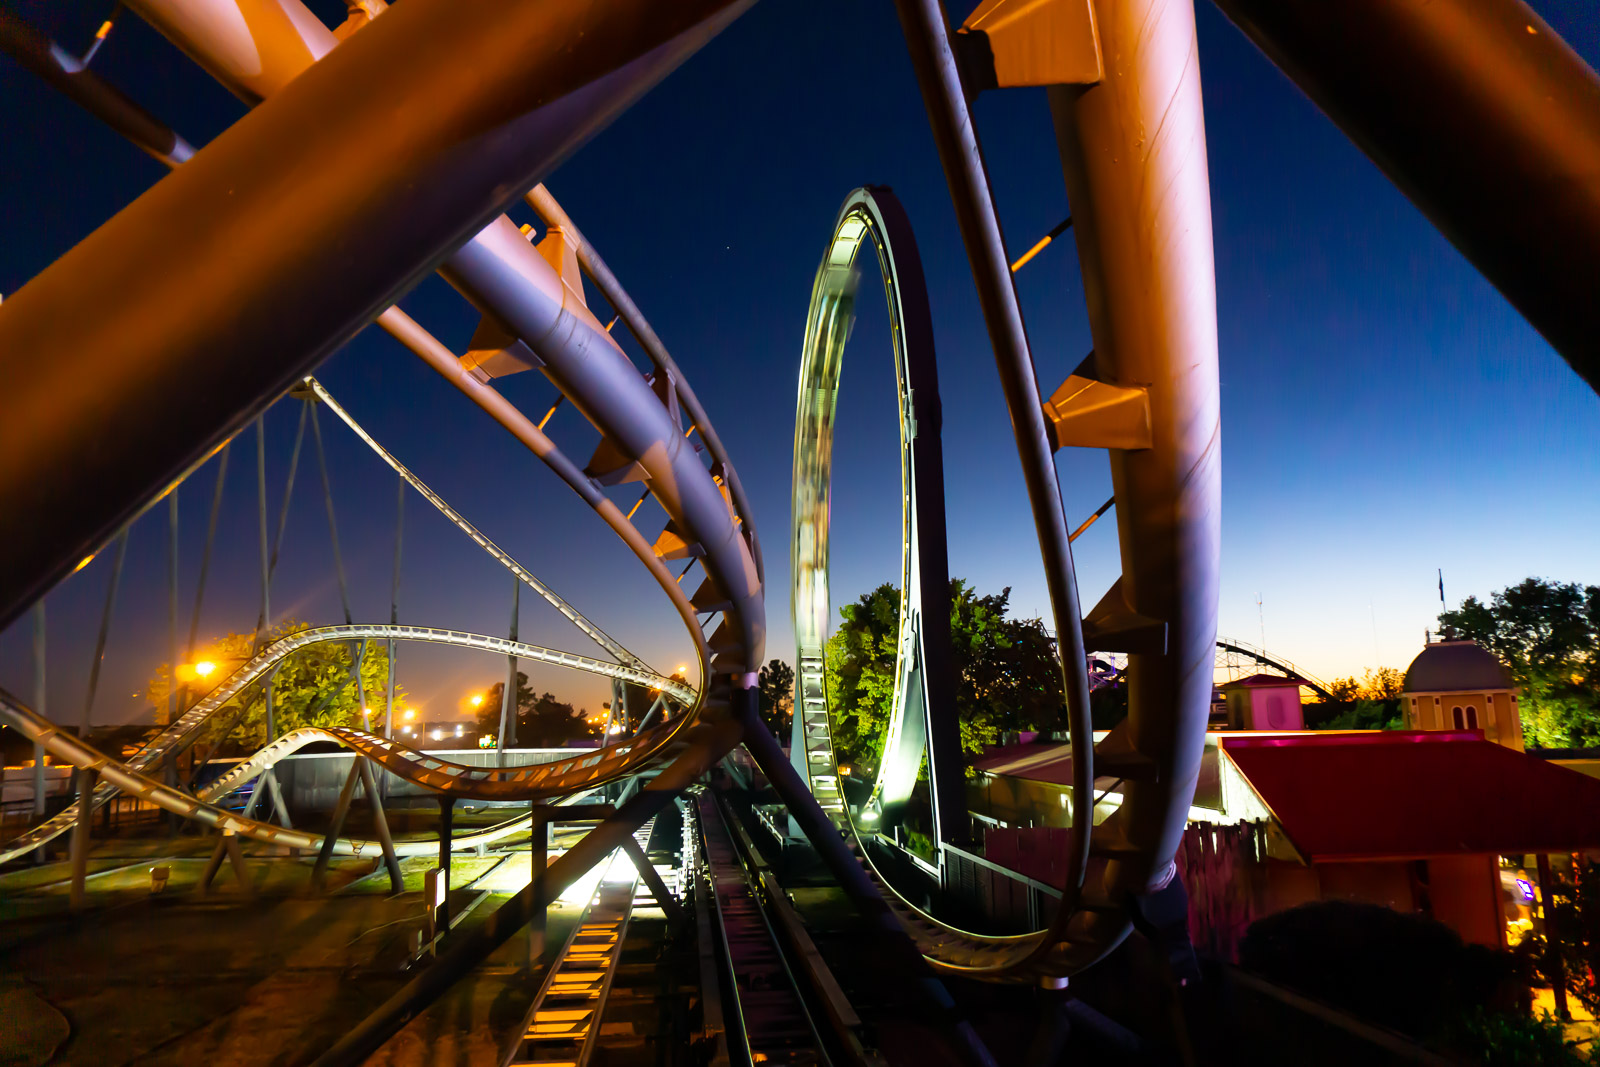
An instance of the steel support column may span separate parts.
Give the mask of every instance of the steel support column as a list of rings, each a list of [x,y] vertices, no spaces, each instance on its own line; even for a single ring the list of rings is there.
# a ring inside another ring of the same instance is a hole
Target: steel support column
[[[91,831],[93,815],[92,797],[97,777],[93,769],[77,768],[74,775],[76,787],[78,811],[69,846],[71,878],[69,902],[72,910],[80,910],[85,904],[85,886],[88,853],[91,843]]]
[[[1165,650],[1129,653],[1127,741],[1147,769],[1130,775],[1123,805],[1103,831],[1115,831],[1119,849],[1106,874],[1106,895],[1149,892],[1166,884],[1195,789],[1211,698],[1220,560],[1221,467],[1215,288],[1203,112],[1192,0],[1093,0],[1105,71],[1099,85],[1049,88],[1048,92],[1076,234],[1098,381],[1147,387],[1152,447],[1109,450],[1122,566],[1119,609],[1165,624]],[[1121,914],[1097,913],[1086,920],[1097,929],[1084,940],[1108,951],[1128,925]],[[1074,798],[1074,814],[1092,810]]]
[[[34,694],[33,695],[34,710],[42,717],[48,717],[47,706],[46,606],[42,597],[34,606],[32,640]],[[45,797],[45,746],[36,741],[33,747],[33,814],[36,821],[43,818],[46,810]],[[35,852],[34,861],[42,864],[47,858],[46,848],[42,846]]]
[[[353,754],[352,764],[338,796],[329,827],[324,837],[315,862],[311,878],[312,891],[321,891],[324,885],[327,870],[354,796],[354,792],[361,779],[361,755]]]
[[[403,878],[384,810],[383,799],[379,791],[375,775],[368,760],[358,753],[354,758],[360,773],[363,787],[372,808],[375,832],[382,850],[382,860],[387,870],[392,893],[398,894],[404,891]]]
[[[517,670],[517,656],[508,654],[507,673],[502,695],[499,728],[497,739],[497,763],[503,767],[508,724],[514,720],[518,697]],[[513,575],[513,601],[511,609],[509,640],[518,641],[519,608],[521,580]],[[516,738],[516,731],[513,726],[513,742]]]
[[[1595,279],[1600,277],[1600,78],[1525,2],[1510,0],[1216,0],[1217,6],[1351,138],[1583,377],[1600,392],[1600,300],[1595,299]]]
[[[1088,859],[1089,825],[1080,826],[1078,814],[1093,811],[1092,730],[1087,672],[1076,577],[1054,461],[1054,449],[1046,425],[1032,357],[980,145],[949,38],[949,30],[941,0],[895,0],[971,265],[1013,428],[1040,548],[1056,632],[1072,748],[1073,774],[1074,848],[1068,859],[1065,893],[1068,906],[1081,887]]]
[[[438,928],[441,932],[449,930],[450,906],[449,897],[453,827],[453,811],[456,798],[452,795],[440,793],[437,797],[439,807],[438,866],[445,888],[442,901],[437,910]]]

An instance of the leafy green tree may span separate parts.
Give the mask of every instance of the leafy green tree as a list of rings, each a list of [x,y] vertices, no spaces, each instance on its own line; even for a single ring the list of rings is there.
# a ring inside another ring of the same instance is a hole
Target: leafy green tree
[[[961,579],[951,580],[951,632],[956,704],[963,749],[973,756],[1011,730],[1051,730],[1060,724],[1064,709],[1054,641],[1038,619],[1009,619],[1009,587],[998,594],[978,595]],[[886,583],[841,609],[842,624],[825,645],[829,701],[836,748],[843,760],[875,768],[882,755],[882,744],[892,710],[900,605],[897,587]]]
[[[366,641],[359,675],[371,715],[367,715],[351,670],[353,647],[360,642],[334,641],[310,645],[291,654],[277,667],[273,682],[273,725],[277,736],[308,726],[382,730],[388,668],[387,644],[380,641]],[[216,715],[200,746],[205,756],[251,753],[268,742],[264,683],[251,684]],[[203,646],[179,673],[180,708],[193,704],[252,657],[254,635],[230,633]],[[162,664],[147,684],[146,696],[157,712],[158,721],[164,721],[171,675],[170,664]],[[262,646],[309,628],[305,623],[288,619],[263,636]],[[404,689],[396,686],[396,707],[403,703]]]
[[[1550,913],[1543,933],[1532,938],[1535,964],[1547,984],[1553,984],[1557,977],[1549,966],[1546,954],[1549,939],[1553,939],[1560,957],[1566,988],[1591,1014],[1600,1013],[1600,864],[1588,860],[1569,875],[1554,871],[1554,884],[1551,888]]]
[[[1584,747],[1600,744],[1600,586],[1583,586],[1530,577],[1519,584],[1494,593],[1487,604],[1468,596],[1457,609],[1440,613],[1439,628],[1444,636],[1469,638],[1489,649],[1504,663],[1521,693],[1519,703],[1525,740],[1529,747]]]
[[[760,717],[780,739],[787,737],[790,731],[794,702],[794,669],[781,660],[774,658],[759,671],[758,705]]]

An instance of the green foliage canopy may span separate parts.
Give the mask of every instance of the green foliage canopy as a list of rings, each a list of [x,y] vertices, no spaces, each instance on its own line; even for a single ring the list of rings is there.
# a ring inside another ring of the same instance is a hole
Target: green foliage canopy
[[[1506,667],[1521,692],[1519,704],[1527,747],[1586,747],[1600,745],[1600,586],[1583,586],[1530,577],[1517,585],[1495,592],[1487,604],[1468,596],[1457,609],[1440,613],[1439,627],[1444,636],[1470,638],[1493,652]]]
[[[1057,728],[1065,712],[1054,642],[1040,620],[1008,618],[1010,588],[980,597],[962,579],[951,580],[951,635],[957,711],[963,749],[971,756],[998,742],[1002,733],[1019,730],[1049,730]],[[840,759],[876,769],[892,709],[900,606],[898,588],[886,583],[841,609],[842,624],[825,645],[828,694],[836,749]]]

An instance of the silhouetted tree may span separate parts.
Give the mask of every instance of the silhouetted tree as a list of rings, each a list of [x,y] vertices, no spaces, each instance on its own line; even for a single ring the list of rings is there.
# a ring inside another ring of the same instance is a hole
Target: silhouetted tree
[[[759,676],[758,705],[761,718],[780,740],[786,738],[790,732],[794,702],[794,670],[787,663],[775,658],[760,670]]]
[[[507,747],[537,748],[562,746],[575,741],[599,739],[603,723],[593,722],[587,710],[575,709],[572,704],[558,700],[552,693],[537,694],[529,685],[526,674],[518,671],[515,722],[508,725]],[[497,682],[485,692],[483,703],[478,707],[477,719],[480,733],[497,738],[505,683]]]

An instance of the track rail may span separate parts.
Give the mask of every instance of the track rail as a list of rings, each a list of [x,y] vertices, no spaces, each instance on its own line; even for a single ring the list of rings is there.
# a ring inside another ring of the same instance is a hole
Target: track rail
[[[286,828],[241,816],[214,803],[162,783],[88,745],[31,711],[4,690],[0,690],[0,719],[65,763],[96,772],[110,786],[148,801],[165,810],[217,830],[229,831],[267,844],[305,850],[321,849],[326,835]],[[526,829],[530,816],[524,815],[484,830],[455,837],[452,846],[457,850],[495,842]],[[337,838],[334,854],[356,856],[380,852],[382,846],[376,841],[353,838]],[[437,839],[394,842],[397,856],[437,854]],[[38,846],[37,842],[24,843],[22,838],[14,839],[0,855],[0,862],[11,860]]]
[[[612,853],[605,870],[578,923],[546,975],[520,1029],[520,1034],[502,1063],[503,1067],[587,1067],[597,1047],[606,1003],[620,960],[641,879],[622,849]],[[650,819],[633,836],[646,850],[654,822]],[[628,874],[612,880],[610,873],[618,864],[626,864]]]
[[[425,787],[465,798],[499,800],[548,798],[591,789],[629,775],[650,764],[694,716],[684,714],[618,744],[532,767],[488,771],[440,761],[392,740],[353,730],[315,728],[293,732],[263,748],[221,781],[229,781],[244,773],[239,785],[279,759],[316,740],[333,740],[364,754],[400,776]],[[234,672],[158,735],[126,764],[128,771],[143,772],[192,743],[206,723],[252,684],[294,653],[317,643],[360,640],[402,640],[475,649],[565,667],[648,686],[693,707],[700,694],[682,682],[633,667],[492,636],[409,625],[351,624],[304,629],[273,642]],[[0,853],[2,863],[65,833],[77,819],[77,800],[64,810],[9,842]],[[120,787],[107,777],[92,794],[96,810],[114,796]],[[22,730],[41,730],[37,723]]]
[[[735,997],[724,1005],[724,1017],[735,1021],[743,1047],[739,1062],[802,1065],[829,1064],[816,1024],[798,989],[775,934],[765,916],[756,891],[736,852],[733,838],[714,792],[707,788],[695,800],[711,896],[720,927],[725,974]]]

